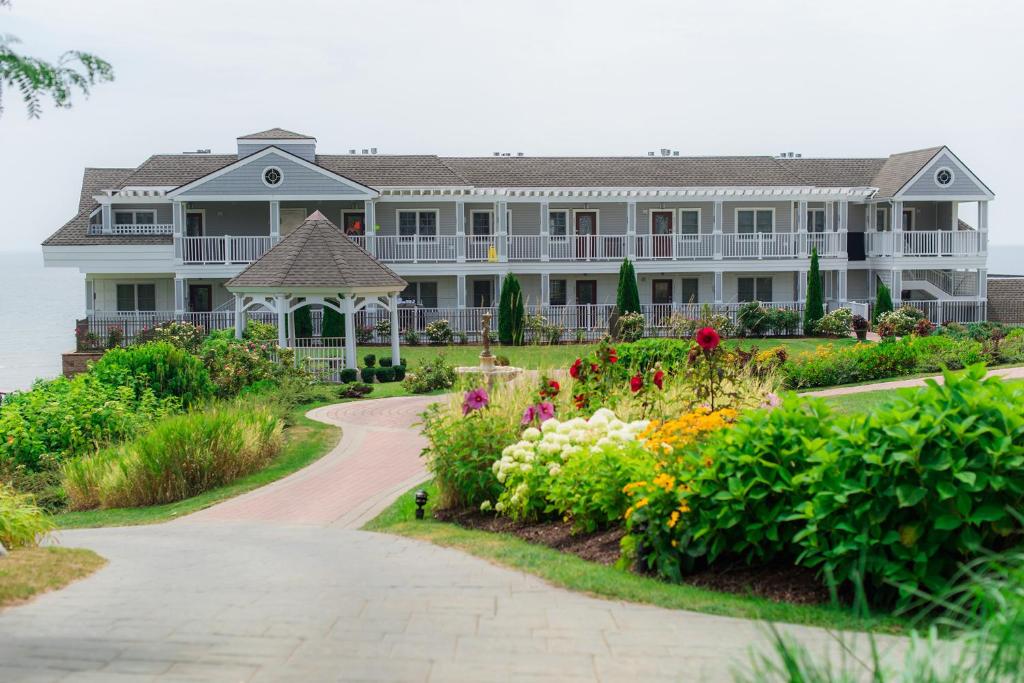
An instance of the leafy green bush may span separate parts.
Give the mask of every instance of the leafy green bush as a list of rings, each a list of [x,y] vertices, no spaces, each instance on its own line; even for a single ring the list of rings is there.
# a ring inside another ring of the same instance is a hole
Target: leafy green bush
[[[394,374],[394,381],[401,382],[405,380],[406,374],[406,369],[404,365],[397,365],[392,367]]]
[[[92,365],[90,372],[105,384],[130,386],[139,398],[144,390],[149,389],[159,398],[173,396],[179,398],[186,408],[211,397],[215,391],[209,373],[201,360],[187,351],[167,342],[154,342],[123,349],[112,349]]]
[[[425,332],[428,339],[432,344],[441,345],[448,345],[452,343],[453,339],[453,332],[448,320],[447,319],[436,320],[426,325]]]
[[[876,328],[880,336],[884,338],[895,336],[907,336],[913,333],[917,319],[908,314],[904,308],[884,313],[878,316]]]
[[[619,316],[616,329],[617,336],[624,342],[631,342],[639,340],[643,337],[646,327],[646,320],[643,314],[639,312],[629,312]]]
[[[693,342],[689,339],[657,338],[647,338],[630,343],[624,343],[616,346],[618,361],[617,365],[625,372],[634,371],[645,372],[660,363],[667,372],[680,368],[685,367]]]
[[[431,360],[423,361],[416,371],[406,374],[403,381],[403,386],[412,393],[427,393],[435,390],[451,388],[455,384],[456,374],[454,367],[449,364],[443,354],[439,354]]]
[[[143,330],[136,335],[134,341],[135,345],[147,344],[153,342],[166,342],[193,354],[197,353],[205,335],[203,328],[189,322],[171,321]]]
[[[918,364],[912,343],[916,340],[906,338],[899,340],[892,339],[877,343],[864,343],[837,348],[832,345],[821,345],[813,351],[801,353],[790,357],[781,367],[786,386],[792,389],[810,388],[889,378],[913,373]]]
[[[377,363],[377,359],[376,355],[371,353],[364,355],[363,359],[365,367],[370,368],[374,367]],[[383,362],[381,364],[383,367]]]
[[[364,367],[360,372],[361,382],[369,384],[373,384],[376,377],[378,373],[378,368],[370,367]]]
[[[36,546],[45,534],[52,530],[55,526],[51,518],[40,508],[36,505],[33,497],[26,494],[20,494],[9,485],[0,481],[0,543],[7,549],[12,549]]]
[[[790,335],[794,334],[799,330],[801,321],[800,314],[797,310],[778,308],[774,308],[767,310],[768,324],[773,333],[777,335]]]
[[[814,330],[816,334],[828,336],[844,337],[848,336],[852,328],[852,312],[846,308],[838,308],[824,315],[816,324]]]
[[[465,416],[458,414],[439,403],[433,403],[423,415],[423,432],[430,444],[424,451],[428,466],[435,478],[441,496],[440,507],[477,507],[484,501],[496,499],[502,488],[492,470],[492,465],[500,456],[502,448],[518,437],[518,426],[503,413],[485,410],[476,410]]]
[[[999,343],[998,351],[999,355],[999,361],[1007,363],[1024,363],[1024,329],[1019,328],[1011,331]]]
[[[273,343],[264,341],[236,340],[232,334],[210,334],[200,349],[201,357],[213,380],[216,396],[224,398],[235,396],[246,386],[262,380],[280,381],[291,374],[304,374],[294,367],[294,353],[288,349],[280,349]]]
[[[393,367],[381,367],[376,369],[376,378],[378,382],[386,383],[395,381],[395,373]]]
[[[148,387],[138,391],[127,385],[117,386],[104,383],[94,373],[86,373],[69,380],[62,377],[51,380],[37,381],[30,391],[15,393],[6,398],[0,409],[0,459],[30,471],[49,470],[61,461],[94,452],[98,448],[138,432],[152,421],[181,410],[180,400],[175,397],[159,398]]]
[[[243,338],[255,341],[275,341],[278,337],[276,324],[264,323],[254,319],[248,319],[246,327],[243,333]]]
[[[977,363],[986,361],[985,352],[982,344],[967,338],[961,339],[954,339],[950,337],[934,336],[921,337],[916,336],[909,342],[916,358],[916,369],[921,372],[936,372],[946,369],[956,370]]]
[[[893,304],[889,288],[884,284],[879,282],[877,287],[876,300],[872,313],[872,323],[877,325],[882,315],[893,310]]]
[[[143,435],[131,441],[64,464],[64,482],[72,507],[77,509],[148,506],[181,500],[229,483],[264,466],[281,450],[283,424],[277,413],[265,404],[254,402],[242,402],[169,418],[161,421]]]
[[[359,374],[357,368],[345,368],[340,371],[340,379],[342,383],[351,383],[356,382],[359,378]]]
[[[770,328],[769,312],[757,301],[751,301],[742,304],[737,311],[737,323],[738,333],[742,336],[763,336]]]
[[[918,390],[905,390],[883,408],[851,418],[834,431],[827,455],[813,457],[822,462],[811,498],[800,510],[807,528],[796,537],[803,550],[800,563],[827,571],[840,582],[862,581],[874,603],[893,600],[906,605],[918,590],[939,591],[957,574],[961,563],[988,551],[999,551],[1021,542],[1020,531],[1011,511],[1024,509],[1024,396],[1011,385],[994,378],[984,380],[985,366],[975,364],[959,376],[946,373],[944,385],[933,382]]]

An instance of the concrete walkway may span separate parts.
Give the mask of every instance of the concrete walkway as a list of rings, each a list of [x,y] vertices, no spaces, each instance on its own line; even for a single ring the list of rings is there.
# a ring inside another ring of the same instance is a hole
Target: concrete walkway
[[[270,486],[177,521],[154,526],[67,531],[58,536],[64,545],[92,548],[111,561],[99,573],[29,604],[0,612],[0,681],[349,681],[729,681],[734,668],[744,666],[750,646],[766,642],[763,628],[753,622],[598,599],[552,587],[536,578],[455,551],[408,539],[358,531],[355,527],[424,474],[418,454],[423,441],[411,426],[429,399],[402,398],[344,404],[315,410],[315,417],[341,425],[345,436],[336,449],[312,466]],[[817,628],[786,628],[815,649],[834,648],[833,640]]]
[[[804,392],[800,395],[821,397],[835,396],[924,386],[929,378],[941,383],[945,380],[941,374],[935,376],[875,383],[862,385],[835,388],[817,391]],[[991,370],[987,373],[986,377],[996,376],[1005,379],[1024,379],[1024,367],[1011,367]]]

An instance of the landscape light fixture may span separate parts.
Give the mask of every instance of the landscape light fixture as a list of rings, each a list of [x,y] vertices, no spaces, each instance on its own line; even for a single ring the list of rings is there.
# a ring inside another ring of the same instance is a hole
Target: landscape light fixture
[[[420,520],[424,519],[424,507],[428,500],[428,495],[426,491],[420,488],[415,494],[415,501],[417,508],[415,513],[416,519]]]

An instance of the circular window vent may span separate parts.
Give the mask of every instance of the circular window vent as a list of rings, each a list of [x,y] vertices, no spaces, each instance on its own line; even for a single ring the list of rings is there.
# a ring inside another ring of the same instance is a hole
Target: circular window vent
[[[276,167],[268,167],[263,170],[262,178],[265,185],[269,187],[276,187],[281,183],[283,176],[280,170]]]
[[[954,175],[951,169],[944,167],[939,169],[935,172],[934,179],[936,184],[941,187],[949,186],[954,181]]]

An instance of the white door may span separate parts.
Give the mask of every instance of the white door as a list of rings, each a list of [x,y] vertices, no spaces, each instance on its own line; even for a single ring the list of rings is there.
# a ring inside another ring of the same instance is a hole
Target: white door
[[[282,237],[288,235],[296,228],[303,223],[307,216],[304,208],[280,208],[280,233]]]

